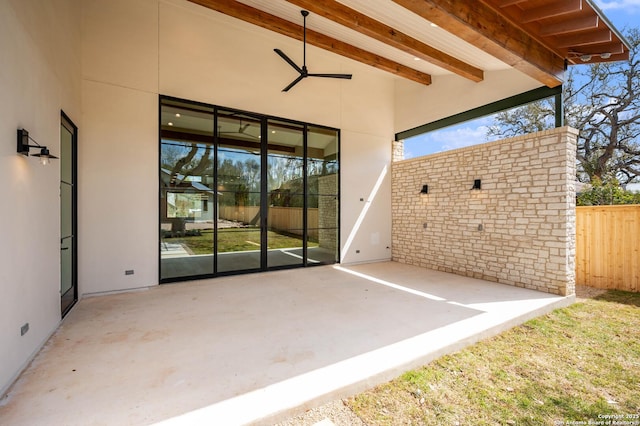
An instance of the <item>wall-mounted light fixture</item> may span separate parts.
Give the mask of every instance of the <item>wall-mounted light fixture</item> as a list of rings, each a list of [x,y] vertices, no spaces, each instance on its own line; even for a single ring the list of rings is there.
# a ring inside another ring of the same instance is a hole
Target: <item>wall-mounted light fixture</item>
[[[481,190],[481,179],[475,179],[472,187],[471,190]]]
[[[429,192],[429,188],[427,184],[426,184],[424,185],[423,185],[421,190],[420,193],[422,195],[428,194]]]
[[[50,159],[58,159],[58,157],[51,155],[49,151],[46,146],[39,145],[39,143],[29,136],[29,132],[24,129],[17,129],[17,152],[22,155],[29,156],[30,148],[36,148],[40,149],[40,152],[36,154],[32,154],[30,156],[39,157],[41,164],[46,165],[50,163]],[[35,145],[30,145],[28,141],[32,141]]]

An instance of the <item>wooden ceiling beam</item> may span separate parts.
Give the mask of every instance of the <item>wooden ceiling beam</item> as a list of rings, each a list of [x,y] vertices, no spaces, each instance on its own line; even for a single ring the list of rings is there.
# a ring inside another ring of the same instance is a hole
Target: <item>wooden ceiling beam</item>
[[[612,41],[612,32],[608,29],[595,32],[589,32],[584,34],[580,34],[557,37],[554,45],[560,48],[565,48],[607,43]]]
[[[286,0],[293,4],[332,21],[412,55],[475,82],[483,81],[484,75],[482,70],[430,46],[396,29],[344,5],[334,0]]]
[[[629,55],[628,51],[623,52],[625,53],[619,54],[613,54],[609,57],[605,58],[600,57],[597,61],[599,63],[609,62],[613,62],[628,61],[629,59]]]
[[[621,55],[625,53],[624,44],[619,42],[615,42],[605,44],[601,44],[581,47],[579,50],[571,50],[571,52],[578,52],[581,54],[599,55],[603,53],[609,53],[612,55]]]
[[[498,6],[501,8],[507,7],[519,4],[524,3],[529,0],[501,0],[503,1],[499,1]]]
[[[561,35],[589,30],[597,30],[599,22],[599,17],[595,14],[593,15],[560,22],[555,24],[544,25],[540,30],[540,36],[544,37]]]
[[[564,72],[564,59],[553,52],[482,1],[466,2],[450,0],[392,0],[396,3],[437,25],[478,48],[485,51],[516,69],[533,78],[549,87],[555,87],[562,84]]]
[[[373,67],[422,84],[428,85],[432,83],[431,75],[413,69],[375,54],[311,30],[307,29],[307,43]],[[187,0],[193,3],[224,14],[301,41],[303,40],[303,27],[268,13],[233,0]]]
[[[583,7],[582,0],[562,0],[551,4],[524,11],[522,17],[521,23],[528,23],[568,14],[580,12]]]

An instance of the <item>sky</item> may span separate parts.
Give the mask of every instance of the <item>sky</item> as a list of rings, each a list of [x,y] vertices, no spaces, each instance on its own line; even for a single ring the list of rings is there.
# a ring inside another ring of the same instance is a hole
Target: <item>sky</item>
[[[453,126],[405,140],[405,159],[454,149],[490,141],[486,136],[487,128],[493,121],[489,116],[469,122]],[[615,28],[622,32],[628,27],[640,27],[640,0],[595,0],[596,5],[601,9]]]

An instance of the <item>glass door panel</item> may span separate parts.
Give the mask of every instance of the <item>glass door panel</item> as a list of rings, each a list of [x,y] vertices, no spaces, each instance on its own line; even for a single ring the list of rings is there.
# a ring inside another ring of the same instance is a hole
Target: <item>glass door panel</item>
[[[215,194],[213,189],[214,157],[213,131],[214,127],[213,112],[212,108],[178,102],[164,101],[161,112],[160,203],[160,271],[161,279],[172,279],[181,277],[210,275],[214,273],[213,239],[214,233]]]
[[[304,264],[304,223],[305,219],[304,210],[305,206],[304,187],[304,126],[275,120],[269,120],[267,132],[268,140],[267,163],[268,221],[267,247],[268,251],[267,262],[268,268]]]
[[[334,263],[339,261],[338,227],[339,223],[339,180],[338,141],[339,135],[337,130],[309,126],[307,137],[307,175],[308,213],[309,217],[307,230],[309,239],[308,248],[308,263]]]
[[[218,211],[216,248],[217,252],[217,272],[221,273],[254,270],[259,270],[262,266],[262,238],[261,183],[261,121],[248,115],[230,111],[218,111],[217,122],[217,189]]]

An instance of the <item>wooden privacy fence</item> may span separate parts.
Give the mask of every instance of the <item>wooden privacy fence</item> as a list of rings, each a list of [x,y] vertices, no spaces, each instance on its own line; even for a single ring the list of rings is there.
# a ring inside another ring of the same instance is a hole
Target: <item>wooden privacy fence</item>
[[[640,292],[640,205],[615,205],[613,206],[593,206],[576,208],[576,284],[605,289],[615,289]]]
[[[269,207],[268,212],[268,224],[269,228],[292,234],[302,235],[303,223],[303,209],[294,207]],[[239,207],[240,206],[220,206],[219,211],[219,218],[222,219],[246,223],[250,223],[256,219],[260,209],[258,206]],[[308,220],[308,233],[309,237],[318,239],[318,208],[307,208]]]

